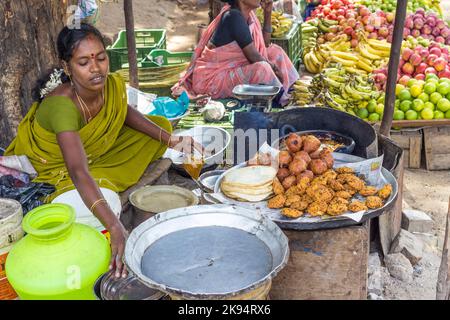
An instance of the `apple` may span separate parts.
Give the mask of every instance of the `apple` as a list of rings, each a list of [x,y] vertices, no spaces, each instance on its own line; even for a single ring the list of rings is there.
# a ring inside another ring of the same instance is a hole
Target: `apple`
[[[415,53],[410,56],[409,61],[413,66],[417,66],[422,63],[422,58],[417,54]]]
[[[414,25],[414,21],[412,17],[412,15],[408,16],[405,20],[405,22],[404,27],[408,29],[413,29]]]
[[[386,19],[388,23],[392,23],[393,22],[395,17],[394,13],[390,12],[389,11],[386,15]]]
[[[425,80],[426,76],[423,74],[417,74],[414,78],[417,80]]]
[[[420,30],[416,29],[414,29],[411,31],[411,35],[416,38],[420,37],[421,33],[420,34]]]
[[[356,19],[352,18],[348,19],[347,22],[348,26],[352,27],[353,29],[356,25]]]
[[[403,33],[403,38],[407,38],[411,33],[410,29],[406,28],[404,28]]]
[[[398,83],[399,83],[405,86],[406,87],[408,83],[411,78],[409,76],[405,75],[404,75],[399,79]]]
[[[352,39],[350,43],[351,43],[351,47],[354,48],[358,47],[359,43],[360,42],[356,39]]]
[[[374,26],[369,24],[370,25],[367,25],[365,26],[365,30],[370,33],[373,32],[374,32],[375,28]]]
[[[444,70],[438,73],[439,78],[449,78],[450,80],[450,69],[444,69]]]
[[[370,12],[368,8],[364,6],[361,6],[359,10],[360,17],[361,16],[369,16],[370,14]]]
[[[358,40],[358,35],[356,31],[352,31],[351,36],[352,40]]]
[[[335,1],[334,1],[331,6],[333,8],[331,9],[336,9],[336,10],[341,8],[343,5],[341,1],[339,0]]]
[[[439,43],[445,44],[446,43],[446,39],[445,39],[441,36],[439,36],[435,38],[435,41]]]
[[[345,17],[346,13],[346,10],[343,8],[339,8],[336,13],[337,13],[337,15]]]
[[[434,61],[438,58],[438,56],[434,54],[431,54],[427,57],[426,62],[429,66],[433,66],[434,65]]]
[[[421,30],[421,33],[425,35],[430,35],[432,31],[432,28],[430,26],[426,25],[425,24]]]
[[[385,38],[389,35],[389,31],[387,27],[382,27],[378,30],[378,34],[383,37]]]
[[[351,35],[354,30],[351,26],[348,26],[344,28],[343,32],[348,35]]]
[[[416,69],[416,73],[421,74],[423,74],[428,67],[429,66],[425,63],[423,62],[419,64]]]
[[[447,64],[446,60],[442,59],[444,58],[439,58],[434,61],[434,67],[437,72],[439,72],[444,70]]]
[[[430,67],[425,70],[425,74],[433,73],[431,74],[437,74],[437,71],[434,69],[436,68]]]
[[[442,53],[441,49],[435,46],[433,46],[429,51],[430,54],[433,54],[437,56],[438,57],[440,57]]]
[[[402,54],[402,59],[406,61],[408,61],[411,56],[414,52],[414,51],[409,48],[404,48]]]
[[[402,70],[405,74],[412,75],[414,71],[414,67],[411,63],[407,62],[402,66]]]
[[[368,36],[369,39],[377,39],[378,35],[376,32],[371,32]]]

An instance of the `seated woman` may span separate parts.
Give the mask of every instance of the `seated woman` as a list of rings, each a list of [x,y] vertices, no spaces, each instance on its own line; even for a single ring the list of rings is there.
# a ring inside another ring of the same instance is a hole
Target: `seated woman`
[[[185,75],[172,89],[173,95],[179,95],[185,89],[192,98],[199,95],[208,95],[215,99],[232,97],[232,91],[235,86],[241,84],[263,84],[281,86],[283,91],[280,102],[283,106],[289,99],[288,90],[293,83],[299,78],[299,74],[282,48],[274,44],[270,44],[272,0],[230,0],[223,0],[230,4],[223,7],[222,11],[210,24],[203,34],[194,53],[191,63]],[[262,28],[254,11],[261,4],[264,10],[264,25]]]
[[[147,118],[128,105],[125,84],[122,78],[116,74],[108,74],[109,62],[102,36],[99,31],[90,25],[82,23],[79,29],[62,28],[57,40],[57,49],[64,69],[53,73],[50,81],[44,80],[45,88],[38,85],[35,91],[36,101],[20,124],[18,130],[18,134],[6,151],[4,155],[27,155],[39,175],[34,181],[50,183],[56,187],[56,191],[52,198],[65,191],[76,188],[85,204],[111,234],[112,257],[110,268],[116,267],[116,276],[126,276],[126,271],[121,260],[125,245],[126,231],[103,198],[99,186],[104,187],[120,192],[137,183],[149,164],[162,156],[167,147],[188,150],[193,148],[202,149],[192,138],[171,135],[172,129],[170,122],[164,117],[152,116]]]

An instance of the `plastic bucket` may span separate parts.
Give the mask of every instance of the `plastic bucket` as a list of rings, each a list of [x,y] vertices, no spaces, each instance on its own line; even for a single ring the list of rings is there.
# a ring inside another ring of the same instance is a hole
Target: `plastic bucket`
[[[73,207],[76,213],[76,222],[88,225],[94,228],[104,234],[109,240],[109,233],[102,224],[88,208],[87,208],[77,190],[73,189],[62,194],[55,198],[51,203],[62,203],[67,204]],[[119,195],[115,192],[109,189],[105,188],[99,188],[108,203],[113,212],[119,219],[122,207]]]
[[[19,202],[11,199],[0,199],[0,300],[11,300],[17,298],[17,295],[7,279],[5,269],[6,261],[8,254],[16,242],[22,238],[24,234],[21,224],[22,218],[23,217],[22,208]]]

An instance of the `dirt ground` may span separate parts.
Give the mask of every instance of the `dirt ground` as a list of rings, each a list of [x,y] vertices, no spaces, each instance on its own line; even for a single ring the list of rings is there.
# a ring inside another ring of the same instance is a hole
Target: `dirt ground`
[[[422,261],[415,267],[414,280],[410,283],[405,283],[397,280],[384,273],[383,278],[384,285],[383,290],[383,298],[388,300],[407,299],[435,299],[437,273],[439,268],[443,237],[445,230],[445,219],[447,212],[450,193],[450,171],[406,170],[404,182],[404,198],[406,205],[412,208],[422,210],[432,217],[434,224],[433,232],[438,238],[438,247],[426,247]],[[201,4],[199,0],[133,0],[134,16],[136,28],[163,28],[167,30],[167,45],[169,50],[177,51],[190,50],[195,46],[198,27],[197,24],[209,22],[208,12],[209,8],[208,4]],[[119,30],[124,29],[123,0],[110,0],[101,3],[99,20],[96,25],[103,33],[112,38]],[[446,1],[448,6],[447,17],[450,17],[450,1]],[[184,181],[190,189],[195,188],[192,183]]]

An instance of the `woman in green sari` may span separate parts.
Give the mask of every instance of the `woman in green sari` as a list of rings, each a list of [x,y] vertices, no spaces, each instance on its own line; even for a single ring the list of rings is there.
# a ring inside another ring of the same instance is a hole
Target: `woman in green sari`
[[[64,70],[52,74],[49,81],[41,81],[47,86],[37,88],[38,98],[20,124],[18,130],[18,135],[7,149],[4,155],[27,155],[38,173],[37,182],[46,182],[56,186],[56,191],[52,198],[65,191],[76,188],[85,204],[111,234],[112,259],[109,267],[116,270],[116,277],[127,275],[122,259],[127,234],[125,229],[102,196],[99,187],[105,187],[120,192],[137,183],[149,164],[163,155],[167,147],[190,153],[193,149],[203,149],[190,137],[171,136],[172,128],[167,118],[155,116],[146,117],[128,105],[125,84],[122,78],[116,74],[109,74],[109,62],[102,36],[98,30],[90,25],[82,23],[79,29],[63,28],[58,37],[57,48]]]

